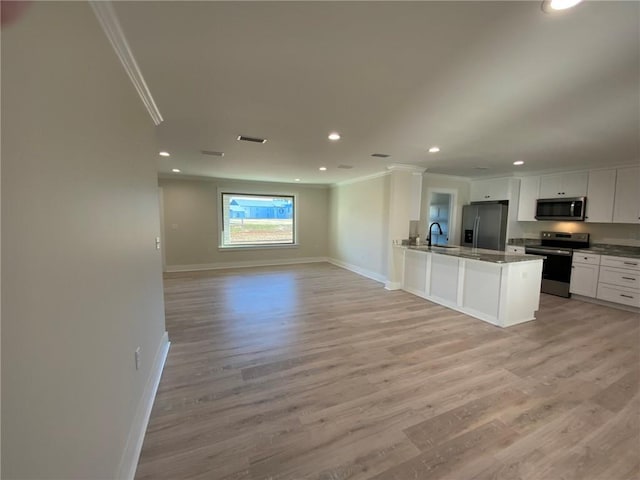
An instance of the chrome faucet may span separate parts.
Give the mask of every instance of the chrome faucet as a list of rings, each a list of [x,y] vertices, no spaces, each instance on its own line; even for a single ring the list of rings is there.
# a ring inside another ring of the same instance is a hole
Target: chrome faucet
[[[431,246],[432,244],[432,229],[435,224],[438,228],[439,235],[441,235],[444,233],[443,232],[439,223],[437,222],[433,222],[429,227],[429,231],[428,229],[429,234],[427,239],[428,241],[428,246]]]

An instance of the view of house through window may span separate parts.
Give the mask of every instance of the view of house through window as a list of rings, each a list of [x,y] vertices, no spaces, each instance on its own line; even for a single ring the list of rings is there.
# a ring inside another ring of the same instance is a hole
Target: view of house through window
[[[277,244],[295,244],[294,215],[294,196],[282,195],[275,196],[232,193],[221,193],[222,213],[222,246],[272,245]]]

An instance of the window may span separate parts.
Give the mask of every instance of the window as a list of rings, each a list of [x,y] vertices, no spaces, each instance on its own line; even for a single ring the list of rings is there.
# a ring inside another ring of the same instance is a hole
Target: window
[[[228,247],[271,245],[295,245],[295,199],[293,195],[264,195],[237,193],[221,193],[222,216],[221,235],[221,247]]]

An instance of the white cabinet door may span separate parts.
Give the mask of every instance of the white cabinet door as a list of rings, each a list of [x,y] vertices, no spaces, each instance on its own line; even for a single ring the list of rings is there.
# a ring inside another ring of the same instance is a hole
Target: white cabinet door
[[[430,295],[437,298],[445,304],[452,305],[457,305],[457,298],[459,275],[459,260],[457,257],[442,255],[432,255],[431,262]]]
[[[570,292],[576,294],[591,297],[596,297],[598,285],[599,265],[576,263],[575,261],[572,265],[572,270],[570,284]]]
[[[510,178],[499,178],[497,179],[481,180],[473,181],[471,184],[471,201],[486,201],[509,200],[510,188]]]
[[[587,192],[588,172],[571,173],[551,175],[545,175],[540,177],[540,189],[539,198],[563,198],[578,197],[585,196]]]
[[[539,197],[544,199],[549,198],[553,198],[562,197],[562,175],[545,175],[540,177]]]
[[[613,214],[616,179],[616,169],[611,169],[607,170],[589,171],[585,221],[595,223],[611,223],[613,219]]]
[[[627,168],[621,168],[617,170],[615,196],[613,218],[613,223],[640,223],[640,167],[631,167]]]
[[[520,190],[518,206],[518,212],[517,221],[535,221],[536,203],[538,197],[540,184],[540,177],[535,176],[533,177],[522,177],[520,183]]]
[[[501,276],[502,268],[498,265],[486,262],[465,261],[465,267],[463,293],[463,307],[477,313],[485,314],[491,317],[498,317],[500,301]]]
[[[588,177],[588,172],[579,172],[562,175],[562,187],[563,197],[581,197],[587,195]]]
[[[430,254],[423,252],[410,250],[406,250],[404,258],[404,270],[403,289],[409,292],[422,296],[426,296],[426,280],[427,264]]]

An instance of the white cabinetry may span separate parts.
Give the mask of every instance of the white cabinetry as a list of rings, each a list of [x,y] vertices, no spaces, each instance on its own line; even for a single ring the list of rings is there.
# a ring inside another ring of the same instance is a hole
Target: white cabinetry
[[[600,266],[600,255],[585,253],[575,252],[573,256],[570,289],[570,293],[596,298],[597,292]]]
[[[613,223],[640,223],[640,167],[618,168],[615,190],[615,197],[613,219]]]
[[[539,308],[542,259],[532,256],[531,260],[516,262],[496,263],[434,252],[406,249],[405,254],[403,289],[420,297],[502,327],[506,327],[535,319],[535,311]]]
[[[540,177],[540,183],[539,198],[565,198],[586,196],[588,180],[588,172],[576,172],[571,173],[548,175],[544,175]]]
[[[597,292],[597,298],[603,300],[622,304],[634,307],[640,307],[640,259],[622,257],[606,256],[602,256],[601,261],[600,273]]]
[[[518,205],[518,212],[517,221],[535,221],[536,206],[536,202],[538,198],[540,185],[540,176],[534,176],[532,177],[524,177],[520,179],[520,191]]]
[[[431,262],[430,282],[431,286],[430,291],[430,295],[437,298],[447,304],[457,304],[457,300],[459,269],[459,260],[457,257],[441,255],[433,255]]]
[[[613,218],[614,200],[616,185],[616,169],[611,169],[607,170],[589,171],[588,182],[585,221],[595,223],[611,223]]]
[[[510,200],[511,182],[512,178],[506,177],[505,178],[471,181],[471,187],[470,198],[472,202],[479,201],[487,201]]]
[[[431,256],[420,251],[406,250],[404,256],[404,280],[403,289],[411,293],[421,296],[423,296],[427,294],[426,276],[427,266]]]

